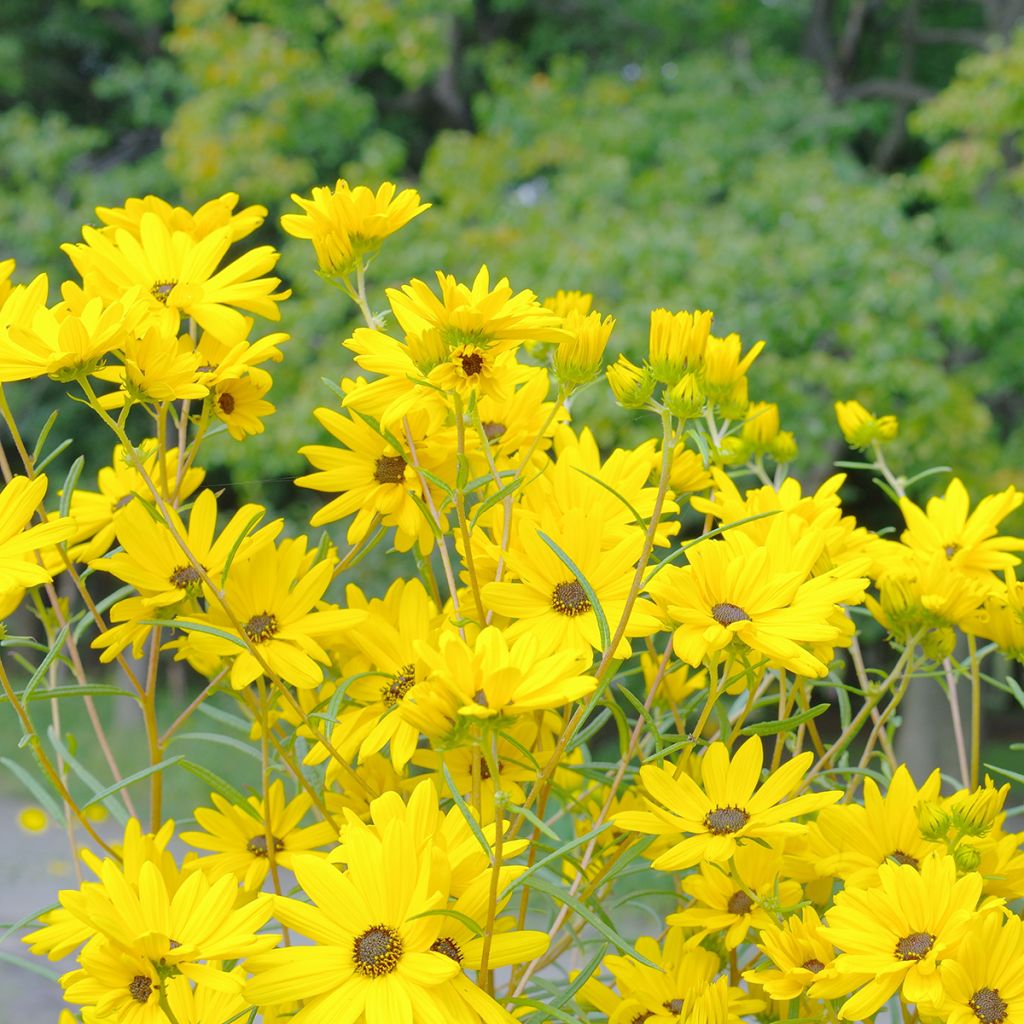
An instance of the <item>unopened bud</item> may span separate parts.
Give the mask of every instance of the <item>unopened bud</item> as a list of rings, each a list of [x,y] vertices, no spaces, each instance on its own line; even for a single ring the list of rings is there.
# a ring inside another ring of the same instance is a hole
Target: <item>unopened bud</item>
[[[939,842],[945,840],[951,824],[951,817],[940,804],[930,801],[925,801],[918,804],[917,809],[918,826],[923,837],[928,841]]]
[[[981,855],[977,849],[972,846],[966,845],[958,845],[952,854],[958,871],[966,873],[976,871],[981,862]]]
[[[606,369],[606,376],[617,401],[625,408],[643,408],[649,401],[655,385],[654,377],[634,364],[621,354],[618,361]]]

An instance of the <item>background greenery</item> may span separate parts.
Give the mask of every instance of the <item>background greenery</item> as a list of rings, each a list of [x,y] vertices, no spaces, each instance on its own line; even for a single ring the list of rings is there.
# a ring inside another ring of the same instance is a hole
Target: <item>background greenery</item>
[[[383,306],[383,286],[439,269],[470,276],[484,260],[518,288],[590,290],[620,321],[612,344],[636,355],[644,348],[649,308],[713,308],[718,328],[770,343],[754,377],[757,397],[774,399],[802,444],[801,472],[819,479],[844,452],[829,411],[833,399],[853,397],[901,416],[907,471],[943,462],[987,489],[1020,479],[1024,236],[1019,229],[1024,180],[1018,143],[1024,123],[1024,4],[1018,0],[638,0],[616,5],[597,0],[181,0],[6,0],[0,13],[0,255],[18,257],[20,280],[44,268],[58,282],[70,269],[57,247],[101,206],[152,192],[192,206],[230,189],[272,211],[260,239],[282,246],[281,272],[295,289],[283,326],[294,336],[271,395],[280,410],[260,442],[243,446],[222,438],[211,477],[305,516],[307,499],[288,484],[306,466],[294,449],[316,436],[309,410],[328,397],[317,381],[346,371],[346,308],[311,272],[309,246],[280,236],[276,218],[292,206],[287,196],[343,176],[368,184],[389,177],[418,187],[436,208],[401,235],[378,264],[373,302]],[[606,444],[632,431],[595,389],[580,398]],[[22,397],[26,419],[44,407],[37,394]],[[105,437],[94,459],[110,457]]]

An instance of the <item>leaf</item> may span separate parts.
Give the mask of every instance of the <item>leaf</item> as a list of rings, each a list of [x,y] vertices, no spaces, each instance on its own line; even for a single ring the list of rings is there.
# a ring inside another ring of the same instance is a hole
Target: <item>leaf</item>
[[[421,912],[415,915],[410,916],[405,920],[415,920],[419,918],[434,916],[441,916],[453,918],[458,921],[478,938],[484,935],[484,931],[478,923],[472,918],[465,914],[450,908],[439,908]]]
[[[215,743],[233,748],[257,761],[261,761],[261,754],[250,745],[241,740],[231,736],[226,736],[216,733],[198,732],[176,733],[170,742],[172,744],[181,740],[190,740]]]
[[[784,719],[751,724],[744,727],[739,731],[739,735],[752,735],[765,736],[787,731],[804,722],[810,721],[830,709],[831,704],[823,703],[814,706],[802,712]]]
[[[183,756],[178,755],[171,758],[164,759],[124,778],[120,781],[97,793],[81,805],[82,810],[98,802],[105,802],[109,809],[113,809],[111,803],[107,802],[109,798],[129,786],[153,775],[185,760]]]
[[[23,691],[16,695],[20,700],[41,701],[61,699],[66,697],[87,696],[126,696],[137,700],[138,696],[134,692],[103,684],[78,684],[45,689],[32,694],[26,698]],[[7,700],[6,695],[0,694],[0,704]]]
[[[0,946],[16,931],[39,920],[45,914],[57,908],[61,904],[55,903],[36,911],[33,911],[16,921],[8,925],[4,926],[5,930],[0,935]]]
[[[582,572],[556,542],[545,533],[538,530],[537,534],[559,558],[583,589],[591,605],[597,620],[600,635],[602,650],[607,650],[610,643],[610,632],[607,619],[595,592],[593,588]]]
[[[447,765],[442,762],[442,773],[451,795],[453,799],[480,845],[486,854],[490,862],[493,857],[493,849],[483,833],[479,823],[468,806],[461,793],[459,793]]]
[[[0,950],[0,961],[23,969],[46,979],[55,985],[58,983],[60,975],[56,972],[48,970],[37,962],[38,958],[24,958]]]
[[[581,836],[571,838],[556,849],[537,861],[524,872],[508,884],[499,896],[499,901],[513,892],[537,872],[553,861],[560,860],[566,856],[567,852],[587,843],[592,839],[612,827],[610,822],[606,822]]]
[[[58,804],[51,793],[43,788],[37,779],[16,762],[7,757],[0,757],[0,763],[9,770],[25,787],[35,799],[49,814],[52,819],[61,825],[65,824],[65,814],[62,806]]]
[[[180,766],[206,783],[210,788],[255,819],[261,821],[263,820],[257,809],[253,807],[244,794],[214,772],[204,766],[180,756],[168,763],[178,762]]]
[[[517,477],[490,495],[482,502],[475,507],[469,522],[469,528],[473,529],[481,516],[521,486],[523,481],[523,477]]]
[[[196,710],[203,715],[223,724],[239,730],[248,736],[250,729],[250,722],[242,717],[231,713],[207,702],[198,706]]]
[[[561,990],[550,1005],[557,1008],[566,1004],[583,986],[594,974],[599,968],[608,947],[608,943],[602,943],[597,952],[577,974],[569,985]]]
[[[95,794],[102,793],[103,789],[101,782],[90,772],[81,763],[67,744],[63,742],[56,728],[52,726],[47,730],[48,738],[56,750],[58,750],[79,779]],[[106,807],[113,817],[122,825],[126,825],[129,818],[124,807],[117,800],[109,799],[104,801]],[[73,743],[75,737],[71,736],[68,743]],[[89,803],[79,805],[84,809]]]
[[[46,440],[59,415],[59,410],[54,409],[49,416],[39,434],[31,456],[31,464],[36,467],[36,473],[40,471],[39,463],[40,455]]]
[[[647,528],[648,524],[634,507],[623,495],[597,476],[577,466],[572,468],[578,472],[587,477],[610,493],[620,501],[632,515],[636,524],[643,529]]]
[[[35,469],[37,474],[45,470],[46,467],[72,444],[72,439],[66,439],[61,442],[47,455],[36,464]]]
[[[31,700],[32,693],[44,678],[50,666],[58,656],[69,631],[69,627],[66,623],[59,631],[53,641],[47,653],[34,672],[28,683],[22,692],[22,700]]]
[[[174,628],[191,632],[198,632],[208,634],[230,642],[234,645],[246,650],[248,646],[239,636],[208,624],[183,618],[181,619],[149,619],[139,620],[141,624],[155,626]]]
[[[560,841],[562,837],[538,817],[534,812],[523,806],[509,803],[507,808],[526,819],[543,834],[556,841]]]

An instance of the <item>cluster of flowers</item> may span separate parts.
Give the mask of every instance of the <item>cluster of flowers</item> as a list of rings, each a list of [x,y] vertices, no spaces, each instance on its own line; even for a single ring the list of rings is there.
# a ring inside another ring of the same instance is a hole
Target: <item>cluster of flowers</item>
[[[785,472],[797,449],[772,403],[749,401],[748,373],[763,346],[713,334],[710,311],[652,313],[647,360],[618,359],[604,374],[618,404],[649,413],[661,436],[603,455],[590,430],[571,424],[573,394],[601,380],[613,319],[592,310],[590,295],[562,291],[544,302],[481,269],[470,285],[446,274],[387,291],[388,313],[370,310],[365,273],[384,240],[426,209],[415,192],[338,185],[315,190],[282,225],[313,244],[321,275],[349,294],[365,321],[345,343],[365,376],[343,378],[317,419],[334,441],[301,449],[314,470],[295,482],[328,496],[311,525],[345,524],[344,536],[281,538],[284,524],[253,503],[225,514],[198,461],[203,439],[219,428],[240,439],[263,430],[269,372],[286,334],[250,341],[254,315],[278,319],[277,253],[261,246],[217,268],[266,215],[226,195],[192,214],[151,197],[97,212],[105,226],[65,249],[80,276],[48,307],[46,281],[0,286],[0,385],[47,376],[71,387],[113,433],[117,448],[89,491],[73,466],[54,509],[46,510],[45,437],[29,449],[4,397],[0,409],[25,468],[0,491],[0,614],[31,596],[54,649],[88,638],[104,663],[118,663],[147,726],[151,832],[132,815],[121,843],[84,857],[95,878],[66,893],[25,941],[54,960],[80,950],[63,988],[86,1024],[224,1024],[250,1011],[299,1024],[588,1021],[719,1024],[746,1019],[870,1019],[894,995],[921,1020],[999,1024],[1024,1018],[1024,926],[1008,907],[1024,897],[1024,853],[1003,808],[1008,789],[979,778],[979,735],[957,736],[963,788],[943,797],[937,771],[918,789],[891,750],[896,713],[909,685],[969,683],[978,704],[982,659],[995,651],[1024,662],[1024,592],[1014,573],[1024,541],[998,532],[1024,496],[1012,487],[971,506],[960,480],[919,508],[882,456],[898,425],[850,401],[836,406],[841,431],[892,493],[906,524],[898,541],[870,532],[841,510],[839,474],[809,494]],[[178,863],[161,809],[167,747],[193,713],[226,696],[217,713],[259,757],[258,794],[247,798],[208,770],[218,790],[180,838],[195,849]],[[37,676],[19,693],[2,669],[0,681],[68,815],[103,843],[46,753],[28,711]],[[379,598],[342,578],[384,539],[418,566],[419,577],[393,579]],[[207,684],[169,726],[156,715],[162,650],[187,663]],[[899,654],[889,673],[865,669],[854,615],[881,623]],[[836,691],[841,733],[828,746],[818,732],[814,686]],[[658,936],[628,941],[646,893]],[[82,608],[61,602],[51,581],[63,573]],[[88,592],[93,577],[121,585],[99,602]],[[960,634],[970,654],[952,657]]]

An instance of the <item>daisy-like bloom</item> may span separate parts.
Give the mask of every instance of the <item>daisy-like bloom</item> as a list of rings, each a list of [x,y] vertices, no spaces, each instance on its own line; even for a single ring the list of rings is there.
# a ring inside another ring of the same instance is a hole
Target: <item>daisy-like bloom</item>
[[[139,307],[132,308],[132,298],[129,294],[123,304],[117,302],[107,305],[98,297],[91,299],[79,310],[71,310],[64,303],[52,308],[41,306],[27,324],[13,324],[5,331],[0,331],[0,382],[24,380],[46,376],[65,382],[94,371],[102,364],[104,357],[126,345]]]
[[[734,949],[745,939],[750,928],[761,929],[771,926],[779,909],[796,907],[803,893],[799,883],[780,876],[781,850],[779,846],[750,844],[736,848],[729,871],[715,865],[701,865],[699,874],[687,875],[682,884],[683,891],[693,898],[693,904],[666,918],[667,924],[698,929],[689,941],[695,944],[709,934],[723,930],[726,949]]]
[[[649,339],[649,365],[656,380],[664,384],[673,385],[686,373],[696,371],[702,366],[710,332],[713,314],[710,310],[685,311],[673,313],[664,308],[651,311]]]
[[[216,417],[225,423],[231,436],[239,442],[248,436],[262,433],[265,428],[262,420],[276,411],[275,406],[264,398],[273,383],[269,374],[254,368],[243,377],[223,377],[215,383],[210,392],[213,411]]]
[[[937,768],[918,790],[905,765],[900,765],[894,773],[884,797],[875,781],[867,776],[864,780],[863,806],[853,803],[824,808],[810,827],[808,835],[808,854],[819,874],[841,878],[849,887],[866,888],[879,884],[879,869],[884,863],[907,864],[918,868],[929,857],[946,851],[945,843],[926,839],[919,828],[917,810],[919,804],[933,802],[938,798],[941,784],[940,772]]]
[[[1004,574],[1005,588],[987,596],[982,606],[963,627],[968,632],[995,642],[1005,656],[1024,664],[1024,581],[1018,580],[1014,569],[1007,569]]]
[[[835,948],[823,933],[823,924],[812,906],[804,906],[799,914],[787,918],[781,928],[773,922],[759,932],[758,946],[770,962],[770,966],[744,972],[743,979],[761,986],[773,1000],[788,1001],[807,993],[813,998],[831,999],[846,994],[870,978],[838,974],[834,967]]]
[[[897,418],[892,415],[876,417],[856,400],[834,402],[834,407],[840,429],[847,443],[853,448],[864,450],[876,443],[882,443],[892,440],[897,436],[899,427]]]
[[[82,954],[81,968],[67,973],[60,978],[66,1000],[89,1007],[100,1021],[123,1021],[127,1024],[171,1024],[159,1005],[161,994],[161,978],[156,966],[144,955],[128,952],[120,947],[101,942],[90,944]]]
[[[532,634],[521,634],[511,645],[501,628],[490,626],[481,631],[472,644],[453,633],[442,634],[436,650],[421,646],[420,653],[431,669],[430,680],[443,686],[449,701],[451,718],[456,723],[459,716],[471,719],[485,719],[526,714],[541,710],[562,707],[592,692],[596,686],[596,678],[583,674],[591,663],[590,654],[579,648],[560,649],[544,648]],[[415,718],[415,710],[402,706],[406,718]],[[410,704],[417,704],[413,693]]]
[[[746,408],[746,375],[749,368],[765,347],[764,340],[756,342],[743,356],[740,336],[734,332],[723,338],[709,335],[706,342],[699,377],[702,389],[713,400],[722,405],[736,404]]]
[[[956,955],[963,938],[982,924],[984,915],[976,911],[982,888],[982,877],[973,871],[958,879],[956,866],[951,856],[925,859],[919,870],[909,865],[885,864],[879,868],[880,886],[868,889],[848,888],[836,895],[834,905],[826,914],[828,925],[824,935],[841,951],[834,964],[838,974],[867,975],[872,979],[844,1003],[839,1013],[840,1019],[861,1020],[876,1012],[899,988],[905,1000],[918,1005],[920,1013],[936,1014],[943,1001],[943,985],[936,965]],[[998,913],[999,900],[988,904],[989,912]]]
[[[944,556],[948,567],[971,578],[986,582],[994,589],[995,581],[992,574],[1001,572],[1019,563],[1020,559],[1011,552],[1024,550],[1024,538],[998,535],[999,523],[1024,502],[1024,494],[1012,486],[1001,492],[984,497],[970,513],[970,497],[962,482],[955,477],[949,484],[944,496],[929,499],[924,510],[906,498],[901,499],[900,508],[908,525],[900,540],[912,551],[928,559],[937,554]]]
[[[374,193],[370,188],[360,185],[352,189],[345,180],[339,178],[334,189],[325,186],[313,188],[310,200],[293,193],[291,199],[306,212],[302,214],[286,214],[281,219],[282,226],[288,234],[312,242],[321,274],[331,277],[345,277],[368,262],[376,254],[385,238],[399,230],[432,205],[421,203],[419,193],[411,188],[397,192],[394,183],[384,181]]]
[[[110,465],[99,469],[97,476],[97,491],[91,491],[83,487],[76,487],[71,496],[69,512],[77,527],[69,553],[75,561],[88,562],[106,553],[114,542],[116,534],[116,520],[120,512],[139,497],[148,502],[153,500],[150,488],[125,450],[118,444],[113,450]],[[156,487],[164,501],[170,503],[187,499],[200,485],[205,475],[205,469],[191,467],[179,475],[179,451],[175,446],[160,457],[156,439],[146,439],[135,448],[143,470]]]
[[[605,350],[616,321],[612,316],[603,317],[596,311],[585,315],[573,312],[566,316],[563,325],[568,334],[567,338],[560,341],[554,353],[553,362],[554,372],[564,388],[573,389],[589,382],[600,374]]]
[[[84,242],[61,246],[82,278],[86,293],[117,302],[128,291],[138,288],[155,315],[166,309],[172,312],[171,330],[177,331],[180,316],[190,316],[203,328],[224,339],[243,337],[247,326],[241,309],[275,321],[281,316],[277,305],[291,294],[289,290],[274,292],[281,279],[263,276],[277,263],[278,255],[270,246],[256,247],[217,271],[235,236],[230,225],[214,230],[198,241],[186,231],[174,230],[156,213],[146,211],[140,216],[137,233],[121,228],[97,230],[87,226],[83,228]]]
[[[481,589],[485,606],[516,621],[505,631],[511,640],[529,633],[544,651],[602,650],[601,633],[592,603],[579,579],[535,530],[525,526],[505,559],[518,582],[490,582]],[[562,518],[558,528],[550,528],[550,535],[587,581],[602,608],[610,631],[614,631],[625,611],[635,567],[644,540],[640,535],[628,535],[609,550],[603,550],[604,523],[575,509]],[[623,637],[613,654],[618,658],[628,657],[631,649],[627,638],[650,635],[659,628],[652,603],[640,598],[631,607]]]
[[[75,523],[69,518],[53,518],[44,523],[30,525],[34,514],[40,509],[47,490],[48,482],[46,475],[41,474],[32,479],[24,476],[14,476],[0,491],[0,605],[6,606],[12,601],[16,601],[25,588],[39,585],[51,581],[53,573],[39,562],[39,551],[69,538],[75,533]]]
[[[963,941],[954,957],[943,961],[939,968],[946,999],[942,1015],[947,1024],[1011,1024],[1024,1019],[1024,922],[1019,917],[988,914],[982,919]]]
[[[244,980],[245,968],[240,966],[227,973],[239,988],[228,990],[201,983],[193,988],[185,978],[170,978],[166,984],[167,1000],[177,1024],[205,1024],[243,1019],[245,1011],[250,1010],[250,1005],[240,993],[241,984]]]
[[[104,368],[96,371],[95,377],[118,384],[119,391],[101,396],[100,403],[105,408],[116,408],[131,400],[146,402],[163,402],[205,398],[209,393],[209,387],[200,381],[200,358],[188,334],[176,339],[173,333],[168,331],[168,321],[164,320],[148,327],[141,335],[129,334],[124,347],[122,366]]]
[[[260,888],[270,868],[269,852],[272,845],[275,863],[287,869],[293,868],[296,855],[306,854],[337,839],[335,831],[329,823],[323,821],[304,827],[299,826],[311,806],[311,797],[302,792],[286,804],[283,783],[277,779],[270,787],[267,797],[264,801],[252,795],[247,801],[254,814],[236,806],[214,792],[210,795],[216,809],[197,807],[194,813],[197,824],[206,831],[182,833],[181,840],[198,849],[212,851],[211,855],[201,857],[190,863],[214,881],[228,874],[241,881],[244,889],[249,892]]]
[[[666,566],[651,581],[647,588],[674,627],[673,650],[684,661],[694,666],[719,661],[722,652],[747,659],[762,660],[805,677],[820,678],[827,674],[827,666],[819,656],[822,647],[830,658],[832,646],[849,642],[850,624],[840,605],[861,602],[868,580],[857,574],[867,568],[867,559],[851,560],[815,577],[810,576],[825,546],[824,531],[803,529],[803,524],[782,514],[771,517],[771,526],[763,545],[739,530],[729,530],[719,539],[705,541],[687,550],[689,566]]]
[[[321,640],[357,625],[365,619],[364,611],[319,607],[332,578],[333,560],[325,559],[310,567],[303,537],[274,547],[266,547],[246,559],[233,561],[224,586],[224,601],[233,614],[230,618],[222,603],[207,594],[208,612],[180,620],[179,626],[189,634],[185,644],[197,653],[232,659],[230,682],[235,689],[241,689],[270,671],[297,688],[312,688],[324,678],[320,665],[329,662]],[[211,626],[238,639],[233,640],[202,631],[202,626]]]
[[[368,1024],[442,1024],[449,1019],[439,989],[461,972],[458,961],[433,948],[439,938],[443,917],[429,913],[444,906],[445,893],[431,889],[429,864],[418,859],[411,829],[393,821],[379,837],[364,827],[349,830],[346,836],[347,869],[343,872],[327,862],[313,857],[296,858],[295,876],[311,903],[282,898],[275,899],[276,918],[288,927],[314,940],[317,945],[282,948],[249,960],[248,965],[253,974],[244,991],[251,1003],[266,1007],[298,999],[304,1000],[303,1009],[290,1019],[296,1024],[352,1024],[361,1018]]]
[[[366,537],[378,519],[387,528],[396,527],[395,547],[406,552],[416,543],[424,554],[432,548],[433,538],[429,523],[411,496],[422,497],[422,489],[410,455],[357,416],[347,416],[332,409],[318,408],[314,414],[323,427],[340,442],[342,446],[306,445],[299,449],[318,471],[296,478],[297,486],[338,495],[311,517],[311,525],[318,526],[337,521],[355,513],[346,535],[348,544],[357,544]]]
[[[574,312],[582,316],[587,316],[591,311],[593,303],[593,295],[577,290],[568,290],[558,289],[555,294],[542,299],[542,305],[564,319]]]
[[[197,497],[191,509],[187,528],[177,510],[167,507],[169,523],[156,520],[141,502],[134,502],[125,508],[116,523],[117,538],[122,550],[108,557],[91,561],[90,567],[113,575],[137,589],[147,605],[156,608],[175,605],[200,593],[202,580],[193,562],[198,562],[216,583],[221,583],[229,557],[243,559],[251,556],[260,548],[271,543],[281,530],[284,521],[278,519],[253,533],[254,526],[266,512],[260,505],[248,504],[239,509],[224,528],[217,534],[217,500],[213,491],[203,490]],[[193,559],[189,560],[174,534],[184,539]]]
[[[223,228],[229,228],[231,240],[236,241],[250,234],[262,224],[267,214],[266,207],[254,205],[235,212],[239,199],[238,193],[226,193],[216,199],[207,201],[193,213],[181,207],[173,207],[165,200],[154,195],[128,198],[123,207],[96,207],[97,218],[109,229],[125,229],[141,240],[141,224],[144,213],[152,213],[159,217],[172,232],[185,232],[197,241]]]
[[[100,883],[60,892],[60,902],[95,934],[102,937],[102,944],[134,958],[143,957],[167,975],[179,974],[196,981],[207,981],[237,991],[238,983],[209,962],[236,959],[267,950],[277,942],[278,935],[257,934],[272,913],[271,897],[258,893],[238,906],[237,880],[231,875],[211,883],[200,870],[185,875],[175,889],[169,889],[158,867],[148,862],[140,867],[136,884],[110,860],[101,864]],[[84,972],[89,973],[89,962],[84,955],[81,960]]]
[[[809,751],[798,755],[774,771],[760,786],[764,752],[760,738],[754,735],[745,742],[731,759],[724,743],[711,743],[701,760],[702,786],[686,774],[651,764],[640,767],[640,780],[647,794],[648,812],[622,812],[613,819],[620,829],[658,835],[687,835],[651,864],[656,870],[682,870],[702,861],[723,864],[739,849],[753,842],[768,842],[805,833],[808,826],[793,820],[834,803],[842,796],[841,791],[809,793],[786,800],[802,785],[803,776],[814,757]]]

